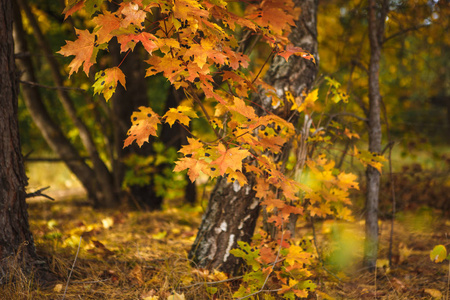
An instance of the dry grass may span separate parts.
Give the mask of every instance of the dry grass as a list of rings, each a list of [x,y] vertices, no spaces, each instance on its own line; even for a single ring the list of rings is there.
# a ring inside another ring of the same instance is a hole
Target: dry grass
[[[221,274],[206,274],[195,270],[187,259],[187,253],[194,239],[203,211],[200,207],[183,206],[179,203],[171,203],[163,212],[135,212],[124,209],[112,211],[94,211],[86,202],[74,200],[54,201],[39,201],[30,203],[30,221],[39,254],[46,260],[51,271],[58,276],[58,280],[48,288],[39,288],[32,278],[20,273],[14,274],[9,284],[0,287],[0,299],[63,299],[66,283],[79,245],[80,235],[83,236],[78,257],[64,299],[150,299],[155,295],[164,300],[174,292],[184,295],[186,299],[232,299],[232,294],[238,287],[239,281],[209,285],[205,283],[222,279]],[[318,244],[326,262],[326,267],[339,277],[340,282],[319,266],[314,279],[320,290],[334,299],[432,299],[427,289],[437,290],[445,297],[447,289],[448,264],[433,264],[429,258],[429,252],[435,244],[449,245],[450,222],[441,216],[441,212],[429,210],[425,215],[418,212],[404,214],[396,224],[394,251],[394,267],[389,269],[386,265],[389,226],[389,222],[381,222],[380,264],[376,274],[370,274],[361,269],[358,263],[361,259],[362,248],[362,223],[351,224],[328,222],[316,224]],[[312,236],[311,225],[301,223],[299,230],[302,236]],[[311,299],[326,299],[325,295],[319,292]],[[218,288],[215,296],[209,293],[211,285]]]

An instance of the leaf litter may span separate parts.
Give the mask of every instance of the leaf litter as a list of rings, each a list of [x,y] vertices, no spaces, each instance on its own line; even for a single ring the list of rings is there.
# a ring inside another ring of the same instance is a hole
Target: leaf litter
[[[187,254],[196,236],[196,232],[201,220],[203,209],[199,206],[194,207],[172,200],[163,211],[151,212],[130,211],[126,209],[116,210],[93,210],[86,201],[72,200],[29,202],[30,223],[38,253],[58,279],[50,288],[29,289],[30,282],[21,285],[17,283],[0,286],[0,294],[9,299],[62,299],[70,270],[82,235],[79,254],[68,285],[65,299],[142,299],[146,300],[187,299],[233,299],[232,294],[239,286],[239,277],[232,281],[223,272],[196,269],[187,258]],[[332,257],[342,257],[342,250],[346,244],[345,231],[350,236],[356,236],[363,232],[363,225],[359,223],[338,223],[333,221],[317,222],[317,245],[324,261],[324,268],[318,266],[313,280],[318,286],[315,299],[446,299],[448,274],[448,262],[434,263],[430,261],[430,252],[434,245],[441,244],[449,246],[450,221],[439,211],[435,211],[434,223],[423,231],[412,228],[408,222],[396,221],[393,254],[393,268],[388,265],[389,220],[380,222],[380,253],[376,273],[367,273],[360,264],[362,251],[355,241],[349,246],[351,255],[346,258],[344,268],[334,261]],[[311,224],[298,224],[299,237],[312,238]],[[275,298],[277,293],[270,293]]]

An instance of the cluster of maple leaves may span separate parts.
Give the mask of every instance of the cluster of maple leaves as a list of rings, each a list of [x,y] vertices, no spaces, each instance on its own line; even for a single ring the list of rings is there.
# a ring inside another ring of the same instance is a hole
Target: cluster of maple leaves
[[[216,136],[214,140],[204,140],[193,135],[179,152],[184,155],[176,163],[175,172],[186,170],[192,182],[203,174],[211,177],[226,176],[227,181],[239,188],[248,183],[249,176],[253,177],[256,196],[272,215],[268,221],[281,228],[287,222],[291,214],[304,215],[304,208],[300,206],[300,193],[308,202],[310,215],[323,216],[337,214],[346,218],[350,215],[343,204],[348,204],[348,189],[357,187],[354,175],[342,173],[337,177],[333,171],[334,164],[323,157],[307,163],[321,188],[314,189],[298,182],[282,173],[275,158],[285,144],[296,135],[295,127],[289,122],[269,112],[257,114],[254,107],[258,107],[254,95],[268,94],[274,103],[280,103],[285,100],[278,97],[273,88],[262,81],[259,77],[248,70],[249,57],[240,52],[236,32],[245,30],[254,35],[258,35],[273,48],[272,54],[281,56],[288,60],[291,55],[298,55],[314,61],[313,57],[301,49],[288,44],[287,36],[295,20],[294,15],[298,12],[291,0],[275,0],[253,1],[246,3],[244,15],[232,13],[226,0],[127,0],[120,3],[115,11],[108,10],[105,0],[72,0],[64,11],[66,18],[81,9],[85,10],[95,26],[92,30],[76,30],[77,39],[66,44],[58,53],[67,56],[76,56],[69,65],[70,75],[82,68],[87,75],[97,60],[99,50],[107,50],[110,40],[116,37],[121,52],[128,53],[140,42],[148,54],[146,77],[161,73],[175,88],[184,90],[188,103],[168,110],[163,116],[159,116],[149,107],[141,107],[131,116],[132,124],[124,144],[124,148],[135,141],[139,146],[158,133],[158,125],[165,122],[172,126],[176,121],[187,128],[192,119],[201,116],[208,121]],[[283,286],[281,294],[290,299],[295,295],[303,297],[312,286],[304,280],[311,274],[306,269],[315,257],[299,246],[291,245],[282,238],[277,243],[285,256],[283,271],[276,274]],[[267,247],[266,239],[260,239],[259,251],[234,251],[235,255],[243,257],[262,278],[273,271],[278,250]],[[125,88],[126,80],[120,65],[96,72],[93,93],[103,95],[106,100],[110,99],[119,83]],[[286,92],[286,98],[299,113],[314,105],[317,95],[317,90],[301,102]],[[249,281],[240,293],[247,293],[262,287],[264,280],[253,283]],[[251,246],[242,244],[243,248]]]

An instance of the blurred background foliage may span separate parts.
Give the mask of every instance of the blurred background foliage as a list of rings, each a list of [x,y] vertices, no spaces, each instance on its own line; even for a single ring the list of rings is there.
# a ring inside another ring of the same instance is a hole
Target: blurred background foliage
[[[441,197],[450,190],[449,174],[450,164],[450,73],[450,35],[450,5],[448,1],[426,0],[395,1],[391,5],[387,22],[380,77],[385,115],[383,119],[383,146],[394,143],[392,159],[402,207],[407,207],[414,203],[432,205],[438,202],[433,199]],[[367,69],[370,51],[367,33],[367,3],[363,1],[323,0],[319,4],[318,20],[319,60],[320,70],[316,86],[321,87],[319,99],[323,102],[327,92],[325,85],[327,76],[341,83],[341,90],[349,96],[348,103],[341,102],[335,105],[321,105],[327,116],[338,114],[335,120],[359,135],[361,139],[332,139],[333,143],[327,146],[327,150],[334,155],[339,168],[357,173],[364,182],[364,167],[351,156],[354,144],[361,149],[367,149],[367,128],[363,120],[368,106]],[[66,86],[85,90],[74,89],[69,91],[79,115],[89,128],[101,157],[110,169],[112,165],[107,138],[111,134],[109,126],[98,122],[104,100],[97,95],[93,97],[92,80],[81,73],[75,74],[71,77],[66,76],[70,59],[56,53],[67,40],[74,40],[74,28],[93,28],[92,22],[82,11],[64,21],[62,11],[65,5],[64,1],[29,0],[29,5],[63,71]],[[180,197],[187,183],[184,177],[172,174],[173,162],[177,157],[178,146],[155,138],[150,155],[129,154],[123,161],[127,168],[122,185],[125,191],[130,184],[147,184],[151,181],[158,197]],[[23,154],[29,154],[28,158],[45,157],[57,157],[47,145],[22,101],[19,102],[19,113]],[[67,116],[59,100],[55,89],[40,87],[40,91],[50,114],[83,157],[88,155],[82,146],[78,130]],[[24,27],[39,85],[55,87],[48,64],[33,34],[33,30],[27,17],[22,13]],[[161,76],[145,78],[145,88],[141,92],[147,95],[149,105],[159,114],[164,114],[171,89],[167,81]],[[29,161],[27,165],[32,189],[51,184],[55,189],[79,186],[73,176],[64,175],[60,184],[54,177],[45,174],[43,164]],[[271,50],[257,44],[252,53],[252,72],[262,67]],[[108,53],[102,52],[99,62],[104,66],[111,66],[114,62]],[[192,133],[205,132],[207,126],[200,121],[192,123]],[[384,201],[388,199],[390,186],[384,171],[383,176]],[[238,14],[242,13],[243,4],[234,2],[229,5]],[[64,169],[63,164],[49,161],[49,170]],[[420,193],[406,193],[409,188]],[[430,191],[437,194],[432,198]],[[344,111],[347,115],[338,115]]]

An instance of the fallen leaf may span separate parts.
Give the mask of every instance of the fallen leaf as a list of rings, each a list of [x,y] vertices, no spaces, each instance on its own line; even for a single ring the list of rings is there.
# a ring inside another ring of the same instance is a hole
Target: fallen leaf
[[[431,296],[435,299],[442,299],[442,294],[439,290],[433,289],[424,289],[424,293],[429,294]]]
[[[179,294],[175,292],[174,291],[173,295],[170,296],[166,299],[169,300],[185,300],[185,298],[184,294]]]

